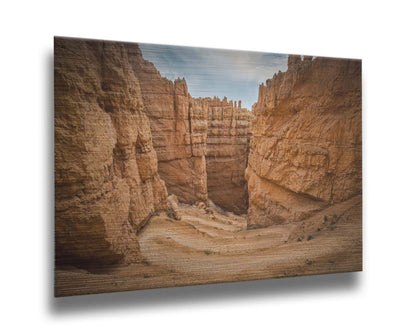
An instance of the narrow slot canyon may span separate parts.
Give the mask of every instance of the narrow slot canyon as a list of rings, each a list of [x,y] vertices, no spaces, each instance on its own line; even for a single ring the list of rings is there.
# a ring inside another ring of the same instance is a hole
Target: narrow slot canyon
[[[362,197],[361,122],[361,62],[357,60],[288,56],[288,71],[277,73],[259,87],[257,101],[250,110],[242,107],[241,102],[215,97],[194,98],[189,94],[186,79],[170,80],[162,76],[153,64],[144,58],[138,44],[55,38],[55,181],[56,291],[58,296],[161,287],[360,270],[362,265],[361,220]]]
[[[159,175],[165,182],[169,194],[175,195],[180,202],[190,204],[202,201],[206,206],[211,201],[223,209],[238,214],[246,214],[248,206],[247,183],[244,176],[248,158],[248,141],[251,112],[241,106],[241,102],[228,101],[226,97],[221,100],[217,97],[211,98],[193,98],[189,93],[185,79],[178,79],[173,82],[161,76],[155,66],[141,56],[139,49],[134,58],[134,72],[139,81],[143,98],[144,110],[149,119],[154,148],[157,154]]]

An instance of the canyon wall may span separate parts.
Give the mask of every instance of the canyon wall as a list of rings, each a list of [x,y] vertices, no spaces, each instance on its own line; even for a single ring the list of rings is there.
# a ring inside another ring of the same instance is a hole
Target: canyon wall
[[[55,213],[56,263],[75,263],[88,266],[140,260],[140,250],[135,234],[157,209],[166,209],[168,192],[177,196],[181,202],[192,203],[199,201],[208,202],[208,195],[219,206],[237,213],[245,213],[247,209],[247,184],[244,178],[248,151],[248,132],[250,112],[233,102],[216,98],[191,98],[184,78],[173,82],[161,76],[153,64],[144,59],[137,44],[60,38],[55,38]]]
[[[135,234],[143,225],[156,209],[164,208],[167,195],[166,187],[158,174],[156,153],[153,149],[149,121],[145,113],[139,82],[133,70],[129,55],[135,47],[137,53],[137,44],[80,40],[64,38],[55,38],[55,221],[56,262],[92,265],[108,264],[120,261],[129,262],[140,260],[139,246]]]
[[[288,56],[288,71],[276,74],[259,88],[259,96],[252,113],[235,102],[216,98],[193,98],[189,93],[185,79],[178,79],[173,82],[161,76],[153,64],[144,59],[137,44],[55,38],[55,234],[57,263],[74,263],[92,266],[120,262],[135,262],[141,259],[136,234],[156,210],[167,208],[167,194],[174,194],[184,203],[211,200],[223,209],[240,214],[248,213],[248,228],[254,228],[301,220],[335,203],[347,200],[361,193],[361,62],[357,60]]]
[[[244,176],[247,163],[249,143],[249,125],[251,117],[251,112],[244,108],[241,108],[241,102],[237,103],[226,99],[221,100],[217,98],[203,100],[208,104],[208,118],[207,151],[206,159],[207,169],[207,182],[209,197],[213,202],[226,210],[240,214],[247,213],[248,201],[247,183]]]
[[[361,192],[361,61],[344,59],[320,58],[288,56],[288,70],[284,73],[280,72],[260,86],[258,101],[253,107],[254,118],[251,124],[252,137],[250,141],[250,151],[246,176],[249,192],[248,227],[260,227],[303,219],[331,204],[346,200]]]
[[[157,154],[160,175],[165,182],[169,193],[176,195],[181,202],[192,203],[198,201],[208,202],[206,162],[207,115],[208,111],[207,104],[201,99],[195,99],[191,97],[184,79],[178,79],[173,82],[161,76],[153,64],[143,58],[141,52],[135,45],[129,48],[129,58],[133,65],[134,72],[140,83],[144,106],[144,110],[150,121],[150,125],[153,138],[153,144]]]
[[[137,48],[132,46],[129,52],[129,58],[133,66],[134,72],[140,83],[144,106],[144,111],[149,117],[154,147],[157,153],[160,177],[165,181],[168,192],[177,196],[180,201],[187,203],[192,203],[200,201],[207,203],[208,197],[223,208],[239,213],[247,212],[247,187],[244,174],[247,163],[248,149],[248,133],[250,112],[245,109],[241,108],[241,103],[213,98],[193,98],[189,93],[185,79],[178,79],[173,82],[161,76],[155,66],[150,62],[144,59],[141,53]]]

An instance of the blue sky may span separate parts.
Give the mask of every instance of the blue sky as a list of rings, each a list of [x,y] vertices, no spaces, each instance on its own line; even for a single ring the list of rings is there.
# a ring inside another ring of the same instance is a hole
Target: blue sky
[[[166,45],[149,44],[139,43],[144,58],[152,62],[162,75],[171,80],[184,77],[187,83],[190,94],[194,97],[210,97],[217,96],[222,99],[225,95],[229,100],[242,101],[242,106],[250,109],[257,100],[259,85],[279,71],[287,71],[287,54],[279,54],[229,50],[186,47]]]

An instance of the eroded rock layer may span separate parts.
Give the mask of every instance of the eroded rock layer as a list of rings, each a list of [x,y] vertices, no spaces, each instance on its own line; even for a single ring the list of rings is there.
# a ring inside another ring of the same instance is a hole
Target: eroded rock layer
[[[244,177],[245,171],[247,164],[249,141],[249,135],[248,131],[251,114],[247,109],[241,107],[241,102],[237,103],[229,101],[225,98],[221,100],[217,98],[203,100],[208,104],[208,118],[207,151],[206,159],[207,169],[207,182],[209,197],[213,202],[226,210],[240,214],[247,213],[248,202],[247,183]]]
[[[176,195],[181,202],[190,203],[201,201],[207,203],[209,197],[220,206],[238,213],[247,211],[247,183],[244,177],[244,172],[247,164],[248,148],[248,125],[250,112],[241,108],[241,103],[229,102],[225,99],[221,101],[217,98],[192,98],[188,91],[185,79],[178,79],[173,82],[161,76],[155,66],[150,62],[144,59],[140,51],[135,47],[131,46],[128,53],[130,61],[133,65],[134,72],[139,81],[143,98],[144,112],[149,117],[154,147],[157,153],[160,177],[165,181],[169,193]]]
[[[208,195],[207,190],[207,178],[205,157],[206,153],[207,121],[208,108],[202,99],[195,99],[191,97],[184,79],[178,79],[173,82],[161,76],[153,64],[143,58],[141,52],[132,46],[128,57],[134,65],[134,72],[140,83],[144,106],[144,111],[149,117],[154,147],[157,153],[160,177],[165,181],[169,193],[176,195],[180,201],[188,203],[199,201],[207,202]]]
[[[132,262],[140,259],[139,247],[135,234],[157,208],[164,207],[167,195],[166,187],[158,174],[156,153],[152,145],[152,138],[148,119],[143,110],[143,101],[138,80],[133,70],[129,55],[134,49],[139,52],[137,45],[132,44],[61,38],[55,38],[55,221],[56,255],[57,263],[71,263],[91,265],[107,264],[119,261]]]
[[[289,56],[287,72],[276,74],[259,88],[258,102],[253,106],[254,116],[251,127],[252,134],[246,178],[248,182],[249,196],[248,227],[259,227],[303,219],[331,204],[346,200],[361,192],[361,61],[344,59],[320,58]]]

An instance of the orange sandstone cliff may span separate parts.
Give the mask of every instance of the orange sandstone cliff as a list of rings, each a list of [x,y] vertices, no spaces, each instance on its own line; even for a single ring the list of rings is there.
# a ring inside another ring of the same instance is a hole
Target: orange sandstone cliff
[[[157,208],[164,208],[167,195],[166,188],[157,171],[157,156],[153,148],[149,122],[144,110],[140,85],[130,62],[129,53],[134,44],[55,38],[55,223],[56,257],[57,263],[75,262],[90,265],[108,264],[120,261],[129,262],[140,260],[139,246],[135,234]]]
[[[160,177],[165,181],[168,192],[177,196],[180,201],[187,203],[193,203],[199,200],[207,203],[208,198],[224,208],[239,213],[247,212],[247,184],[244,177],[248,153],[248,133],[250,113],[235,102],[225,100],[221,101],[217,98],[193,98],[189,93],[185,79],[178,79],[173,82],[161,76],[155,66],[150,62],[144,59],[137,47],[131,46],[129,50],[129,58],[133,66],[134,72],[140,83],[144,106],[144,111],[149,117],[154,146],[157,153]]]
[[[143,99],[145,113],[149,117],[154,146],[157,153],[160,175],[165,182],[169,193],[176,195],[180,201],[188,203],[199,201],[208,202],[206,163],[205,159],[206,151],[207,121],[208,107],[201,99],[194,99],[190,96],[185,79],[178,79],[173,82],[161,76],[153,64],[143,58],[141,52],[136,45],[129,50],[129,58],[134,64],[134,72],[140,83]]]
[[[239,214],[247,213],[248,201],[247,183],[244,176],[247,165],[249,142],[249,125],[251,117],[251,112],[244,108],[241,108],[241,102],[237,103],[229,101],[225,98],[222,100],[216,98],[212,99],[205,99],[209,106],[208,114],[207,154],[206,158],[207,170],[207,182],[209,198],[216,204],[229,211]]]
[[[106,264],[120,261],[129,262],[140,260],[139,247],[134,235],[157,209],[166,209],[168,192],[177,196],[180,201],[190,203],[199,201],[208,202],[208,197],[221,207],[239,213],[245,213],[248,205],[247,183],[244,178],[248,152],[248,130],[251,113],[235,102],[213,98],[191,98],[184,78],[173,82],[161,76],[153,64],[144,59],[137,44],[60,38],[55,38],[55,164],[56,258],[58,263],[73,262],[89,264]]]
[[[260,227],[303,219],[331,204],[346,200],[361,192],[361,61],[344,59],[320,58],[288,56],[288,70],[284,73],[280,72],[259,88],[258,102],[253,106],[253,120],[251,124],[252,137],[250,141],[250,151],[246,178],[248,182],[249,200],[248,227]]]
[[[132,262],[140,260],[140,249],[135,235],[157,209],[166,209],[168,193],[175,194],[180,201],[187,203],[211,200],[220,207],[238,214],[248,213],[248,228],[302,220],[332,204],[349,199],[361,193],[361,61],[355,60],[288,56],[288,71],[278,73],[259,88],[258,101],[251,112],[241,107],[241,103],[213,98],[194,98],[189,94],[185,79],[178,79],[173,82],[161,76],[153,64],[144,59],[137,44],[55,38],[55,211],[56,259],[58,263],[110,264],[116,262]]]

